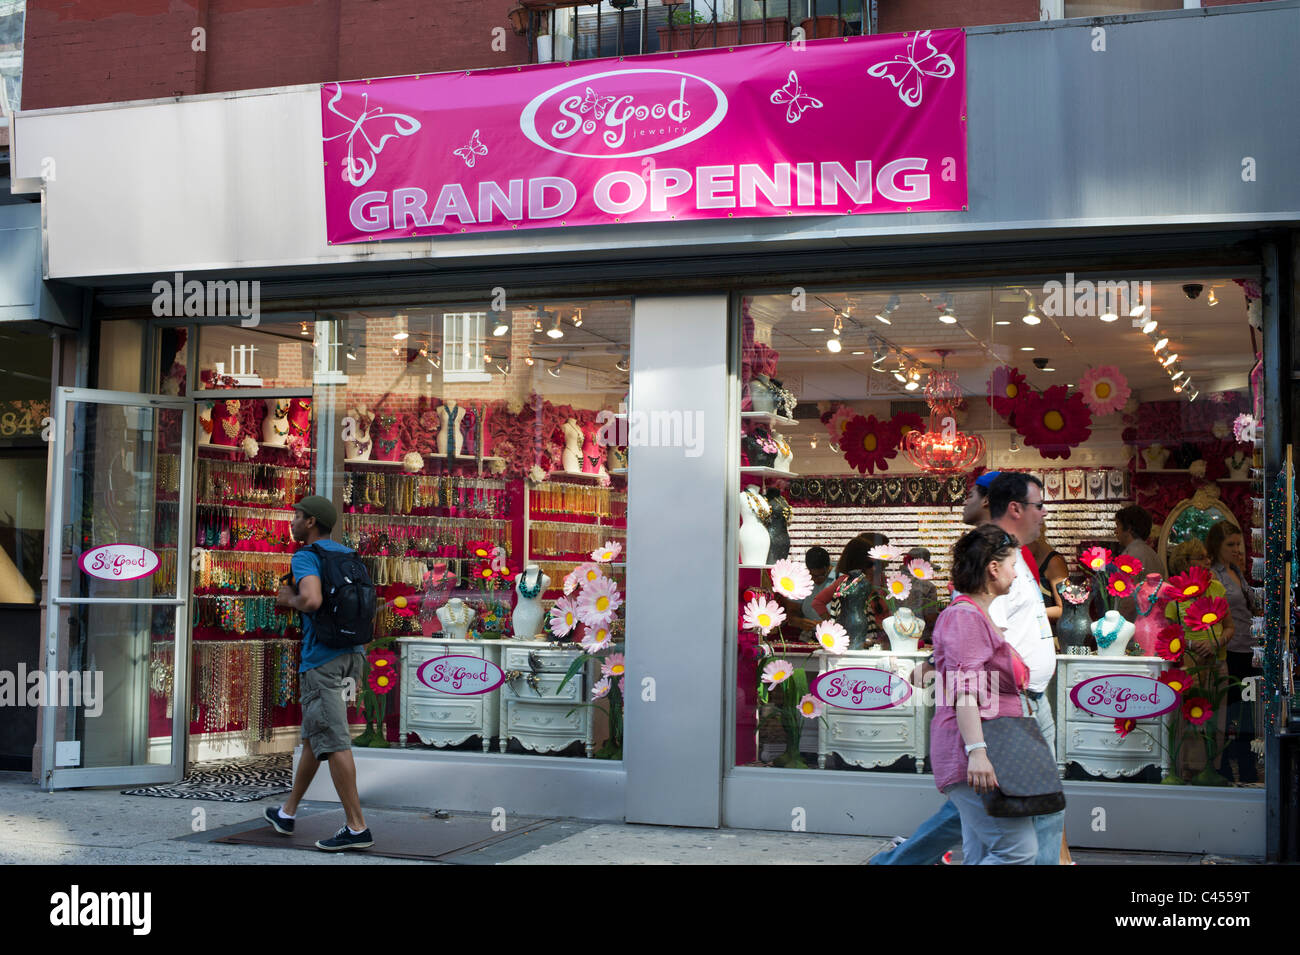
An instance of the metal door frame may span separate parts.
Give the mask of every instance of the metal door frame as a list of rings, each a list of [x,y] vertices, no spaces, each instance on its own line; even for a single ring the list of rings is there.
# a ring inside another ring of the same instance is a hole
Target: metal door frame
[[[193,512],[193,476],[195,404],[191,397],[173,397],[82,388],[55,388],[55,429],[53,445],[54,462],[46,573],[49,598],[45,639],[45,670],[57,669],[60,608],[82,605],[167,606],[176,608],[171,761],[167,763],[85,768],[55,766],[56,728],[64,710],[54,701],[42,707],[42,744],[41,785],[46,790],[84,786],[145,785],[179,780],[183,777],[187,743],[189,702],[189,575]],[[73,402],[122,407],[146,407],[157,411],[174,410],[182,412],[178,506],[176,597],[167,598],[75,598],[60,595],[65,514],[67,414]]]

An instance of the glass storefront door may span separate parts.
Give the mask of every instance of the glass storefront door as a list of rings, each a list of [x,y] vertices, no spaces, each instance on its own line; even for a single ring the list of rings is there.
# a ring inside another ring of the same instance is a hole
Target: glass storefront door
[[[64,388],[56,391],[53,503],[47,573],[50,598],[43,674],[33,674],[43,709],[42,784],[48,789],[93,785],[147,784],[178,780],[183,774],[187,712],[187,651],[188,561],[191,519],[194,406],[189,399]]]

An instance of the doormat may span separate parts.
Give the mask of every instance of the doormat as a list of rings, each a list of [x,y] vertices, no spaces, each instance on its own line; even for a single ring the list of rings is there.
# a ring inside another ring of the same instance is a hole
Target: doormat
[[[292,753],[284,753],[196,763],[182,781],[173,784],[126,790],[121,792],[125,795],[180,799],[191,799],[239,803],[256,801],[267,797],[289,792],[292,788]]]
[[[494,864],[532,850],[546,843],[568,837],[586,825],[550,828],[559,820],[547,818],[510,818],[508,831],[502,831],[498,820],[489,814],[469,813],[432,813],[365,808],[366,821],[374,835],[374,847],[349,852],[393,858],[466,864]],[[298,814],[294,833],[289,836],[280,835],[262,819],[211,840],[218,843],[285,849],[303,849],[317,852],[315,841],[335,836],[344,818],[341,808],[334,807],[329,810]],[[518,840],[509,847],[499,844]]]

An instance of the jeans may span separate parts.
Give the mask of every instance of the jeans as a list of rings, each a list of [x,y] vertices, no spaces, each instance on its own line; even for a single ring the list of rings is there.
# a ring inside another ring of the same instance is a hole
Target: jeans
[[[1036,865],[1059,865],[1061,848],[1064,832],[1064,811],[1050,814],[1031,817],[1038,842]],[[1056,730],[1053,716],[1047,696],[1045,694],[1037,700],[1029,700],[1030,715],[1034,716],[1054,758],[1056,757]]]
[[[982,798],[966,783],[957,783],[945,790],[951,803],[956,806],[961,816],[963,849],[963,865],[1003,864],[1008,865],[1034,865],[1038,851],[1035,821],[1037,817],[994,817],[987,814]],[[1052,850],[1057,851],[1059,843]]]
[[[870,865],[931,865],[940,861],[945,852],[962,841],[961,819],[957,808],[951,801],[947,801],[936,813],[920,824],[912,836],[900,846],[878,853],[869,860]]]

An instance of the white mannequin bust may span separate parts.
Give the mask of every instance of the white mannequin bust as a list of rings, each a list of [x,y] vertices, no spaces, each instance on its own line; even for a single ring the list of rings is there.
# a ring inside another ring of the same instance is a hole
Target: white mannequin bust
[[[437,616],[440,622],[443,636],[447,638],[463,640],[467,638],[467,632],[476,615],[474,609],[470,607],[459,597],[453,597],[444,605],[438,609]]]
[[[565,442],[565,446],[562,455],[562,465],[565,472],[570,473],[583,473],[581,465],[584,436],[579,422],[573,418],[569,418],[562,427]]]
[[[531,639],[543,633],[543,620],[544,612],[541,602],[541,596],[550,588],[551,580],[537,564],[528,564],[515,579],[515,589],[517,600],[512,616],[512,628],[516,639]]]
[[[265,403],[266,409],[266,415],[263,420],[262,431],[262,444],[273,447],[284,447],[289,433],[289,426],[288,415],[290,404],[289,399],[267,399]]]
[[[210,446],[212,439],[212,405],[201,403],[199,407],[196,436],[197,446]]]
[[[345,460],[352,461],[364,461],[369,459],[372,451],[373,445],[370,435],[372,420],[364,405],[349,411],[349,415],[354,421],[353,429],[354,439],[345,441]]]
[[[758,485],[749,485],[740,493],[740,510],[742,521],[739,533],[740,559],[742,565],[763,565],[767,563],[771,540],[767,527],[770,520],[771,507]]]
[[[461,455],[463,446],[463,437],[459,429],[464,417],[464,409],[459,408],[456,399],[448,399],[437,409],[441,425],[437,438],[437,450],[439,455],[447,455],[451,444],[451,453],[457,456]]]
[[[1097,642],[1098,656],[1122,657],[1136,631],[1135,624],[1122,617],[1117,610],[1110,610],[1092,624],[1092,632]],[[1115,633],[1118,625],[1117,637],[1106,646],[1102,646],[1103,638]]]
[[[895,614],[885,619],[881,625],[890,642],[890,649],[894,652],[916,652],[918,640],[924,634],[925,624],[923,619],[916,616],[909,607],[899,607]]]
[[[775,469],[784,472],[790,472],[793,459],[793,451],[792,446],[784,436],[773,432],[773,438],[776,442],[778,446],[778,451],[773,465]]]

